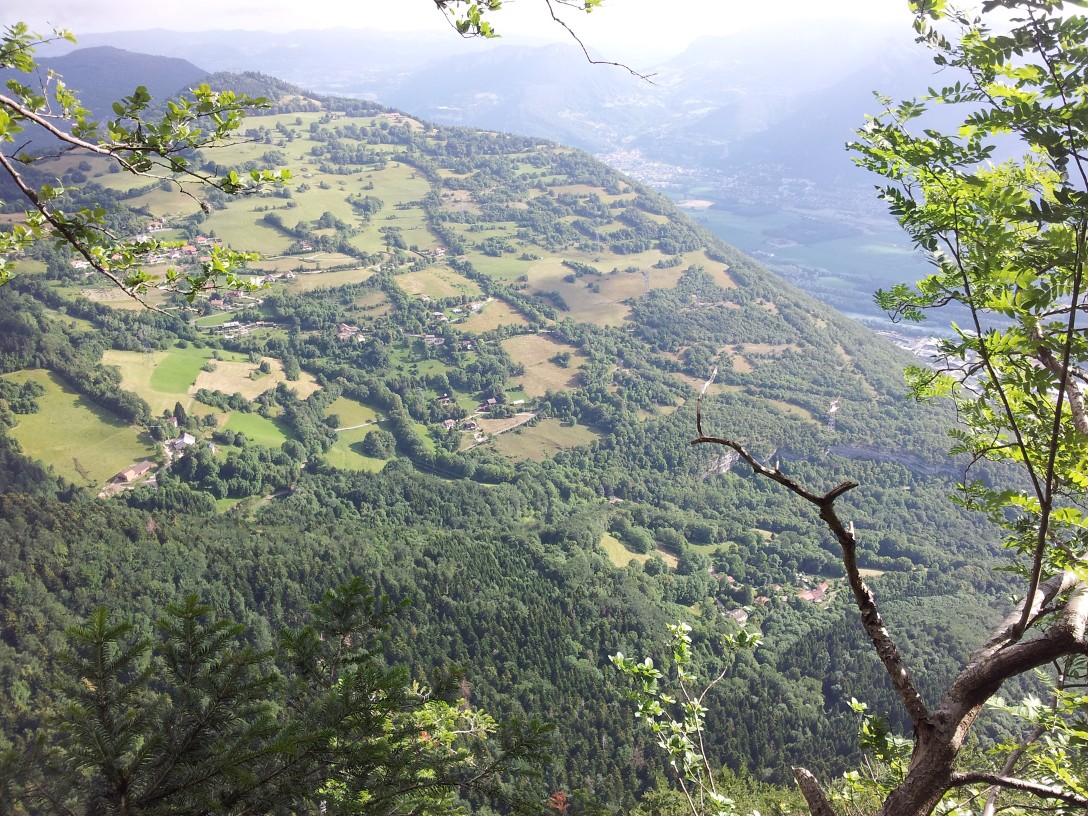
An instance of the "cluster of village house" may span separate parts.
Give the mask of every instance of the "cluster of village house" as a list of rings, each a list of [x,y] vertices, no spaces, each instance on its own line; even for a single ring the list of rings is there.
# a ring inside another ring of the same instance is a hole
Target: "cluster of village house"
[[[828,600],[831,583],[825,580],[813,588],[808,588],[797,593],[795,597],[802,601],[817,604]],[[719,600],[717,603],[722,615],[735,621],[743,626],[750,618],[748,610],[741,608],[726,610]],[[753,601],[753,605],[760,606],[765,606],[770,603],[771,598],[765,595],[759,595]],[[805,576],[798,574],[797,579],[804,586],[809,586],[809,581]],[[721,579],[730,584],[736,583],[733,576],[725,576]],[[775,584],[772,588],[775,593],[781,593],[782,589],[781,585]],[[787,601],[787,596],[783,594],[777,594],[778,601]]]
[[[149,460],[144,460],[128,467],[119,472],[111,481],[114,486],[130,486],[157,467],[156,463]],[[163,445],[168,461],[175,455],[182,453],[197,443],[195,435],[183,431],[175,438],[164,443]],[[165,420],[167,425],[176,429],[179,421],[174,417],[169,417]],[[156,480],[153,474],[144,484],[152,487],[156,486]]]
[[[148,253],[143,260],[150,265],[185,260],[201,262],[210,261],[210,256],[200,254],[207,251],[213,246],[219,246],[223,242],[218,238],[198,235],[189,243],[160,252]],[[164,231],[165,227],[161,221],[151,221],[147,227],[147,233],[134,236],[127,240],[140,241],[148,241],[152,239],[151,233]],[[91,266],[87,260],[80,258],[71,261],[71,266],[75,269],[87,269]],[[119,258],[120,254],[115,254],[114,258]]]
[[[258,321],[245,323],[238,321],[228,321],[217,326],[211,327],[208,330],[211,334],[220,336],[226,339],[230,339],[247,335],[256,329],[267,328],[273,328],[275,324],[265,321]]]
[[[341,322],[338,326],[337,337],[342,342],[365,342],[368,338],[366,331],[358,326]],[[426,346],[443,346],[446,342],[446,338],[433,334],[428,333],[421,335],[406,335],[410,337],[422,338]],[[449,316],[442,311],[431,311],[431,317],[438,322],[451,322]],[[458,345],[462,351],[471,351],[473,347],[472,340],[461,340]],[[479,312],[483,307],[482,303],[475,302],[466,305],[467,310],[473,313]],[[453,315],[460,316],[465,315],[465,308],[455,307],[450,310]],[[423,303],[431,300],[426,294],[418,296]],[[444,250],[433,250],[433,252],[441,251],[444,255]]]

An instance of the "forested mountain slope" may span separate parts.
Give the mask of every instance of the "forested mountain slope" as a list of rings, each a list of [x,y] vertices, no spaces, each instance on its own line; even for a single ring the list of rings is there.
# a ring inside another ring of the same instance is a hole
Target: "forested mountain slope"
[[[715,368],[703,420],[819,490],[851,477],[863,485],[849,497],[865,568],[935,682],[955,669],[933,644],[972,640],[989,621],[989,597],[1004,588],[990,573],[989,531],[945,500],[963,467],[944,456],[946,415],[905,401],[902,353],[717,241],[656,194],[579,151],[539,139],[444,127],[364,102],[322,98],[250,75],[233,81],[274,98],[272,109],[247,120],[246,141],[195,158],[199,163],[292,167],[292,182],[243,199],[211,194],[201,203],[89,162],[59,161],[41,170],[65,179],[71,201],[116,207],[115,228],[175,238],[177,254],[147,258],[153,270],[197,264],[216,241],[263,253],[250,267],[264,289],[209,294],[192,304],[152,291],[150,311],[98,284],[61,248],[44,246],[0,296],[4,494],[0,498],[0,695],[7,742],[42,716],[64,627],[103,602],[147,622],[188,591],[251,624],[262,646],[330,586],[357,574],[409,606],[395,625],[386,655],[423,677],[440,665],[463,663],[473,700],[500,714],[541,718],[556,724],[555,761],[544,769],[546,785],[605,806],[630,804],[660,773],[607,661],[609,653],[652,653],[667,620],[689,619],[704,666],[720,665],[720,639],[741,609],[766,638],[764,649],[738,658],[713,698],[711,752],[721,762],[782,783],[795,762],[830,773],[846,766],[856,743],[847,702],[854,695],[895,716],[897,709],[838,583],[832,541],[813,515],[727,457],[692,446],[696,394]]]

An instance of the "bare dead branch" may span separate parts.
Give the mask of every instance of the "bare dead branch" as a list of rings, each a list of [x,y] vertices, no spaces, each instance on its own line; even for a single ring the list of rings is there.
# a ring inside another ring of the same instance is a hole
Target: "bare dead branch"
[[[644,74],[637,71],[626,64],[614,61],[596,59],[591,56],[583,41],[571,27],[557,15],[553,6],[553,0],[544,0],[552,20],[564,28],[579,46],[588,62],[595,65],[606,65],[621,68],[637,78],[650,84],[655,84],[652,78],[654,74]]]
[[[1077,385],[1068,381],[1073,378],[1083,380],[1083,376],[1073,369],[1067,360],[1059,361],[1054,355],[1052,351],[1041,342],[1042,338],[1037,335],[1036,340],[1037,344],[1036,353],[1039,361],[1058,379],[1065,397],[1069,404],[1070,415],[1077,430],[1083,435],[1088,436],[1088,414],[1086,410],[1083,397]],[[1072,330],[1067,336],[1067,346],[1071,342],[1073,335]],[[1070,316],[1074,316],[1076,312],[1069,312]]]
[[[817,508],[821,518],[836,538],[841,548],[844,571],[862,618],[862,624],[906,709],[916,732],[925,726],[929,719],[929,712],[906,667],[902,658],[885,625],[872,592],[861,576],[856,557],[856,540],[852,531],[843,524],[834,507],[834,502],[847,492],[859,486],[855,481],[844,482],[823,495],[813,493],[775,468],[770,468],[757,461],[741,444],[733,440],[705,435],[702,425],[702,403],[707,390],[714,379],[713,374],[704,386],[697,401],[696,423],[699,436],[691,444],[718,444],[732,449],[757,473],[783,486]]]
[[[999,775],[1006,778],[1011,774],[1029,746],[1035,743],[1046,731],[1045,726],[1039,725],[1033,730],[1009,756],[1003,766]],[[998,799],[1003,786],[994,784],[989,790],[983,811],[981,816],[995,816]]]

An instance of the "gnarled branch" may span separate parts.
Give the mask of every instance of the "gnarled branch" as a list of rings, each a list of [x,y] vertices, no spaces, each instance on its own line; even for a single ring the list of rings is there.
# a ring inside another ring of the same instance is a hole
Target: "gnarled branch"
[[[927,724],[930,715],[924,701],[908,671],[900,654],[885,625],[872,592],[861,576],[856,557],[856,540],[852,531],[843,524],[834,507],[834,502],[847,492],[859,486],[855,481],[844,482],[823,495],[813,493],[775,468],[769,468],[759,462],[739,443],[733,440],[705,435],[702,426],[702,401],[717,372],[716,370],[704,385],[697,402],[696,421],[698,436],[691,444],[718,444],[732,449],[757,473],[782,485],[817,508],[821,518],[834,535],[840,545],[845,574],[860,612],[863,626],[909,715],[916,732]]]

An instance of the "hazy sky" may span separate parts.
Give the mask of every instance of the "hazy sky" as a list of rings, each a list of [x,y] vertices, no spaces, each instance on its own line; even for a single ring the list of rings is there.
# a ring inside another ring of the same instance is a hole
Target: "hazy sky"
[[[15,14],[40,29],[51,23],[82,33],[159,28],[181,30],[238,29],[265,31],[335,28],[370,28],[405,31],[428,30],[453,34],[431,0],[186,0],[182,3],[150,2],[143,0],[36,0],[30,9]],[[904,32],[910,34],[907,0],[761,0],[604,0],[602,7],[591,15],[560,9],[586,43],[605,57],[610,50],[624,55],[678,50],[690,40],[701,35],[730,33],[757,24],[843,17],[857,23],[903,21]],[[568,36],[549,19],[543,0],[507,0],[493,22],[507,42],[542,37],[553,39]]]

